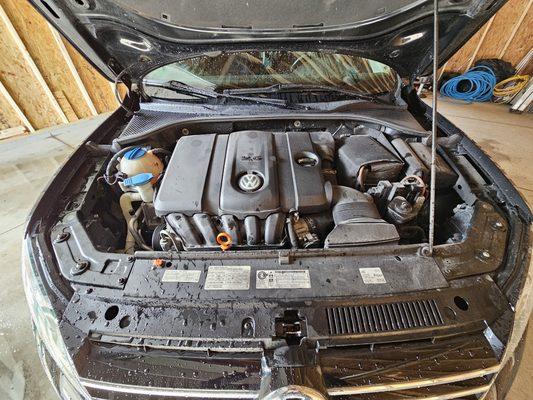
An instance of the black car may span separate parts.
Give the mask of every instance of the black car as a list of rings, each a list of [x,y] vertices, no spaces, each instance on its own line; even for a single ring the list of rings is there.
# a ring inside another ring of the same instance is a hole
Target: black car
[[[62,399],[504,399],[519,363],[525,329],[531,310],[530,233],[532,214],[509,180],[469,138],[444,118],[438,115],[434,186],[431,182],[431,109],[421,102],[413,88],[414,78],[431,73],[433,58],[433,1],[239,0],[31,0],[35,7],[108,79],[124,83],[129,90],[120,107],[76,151],[56,175],[30,215],[24,239],[24,281],[42,363]],[[505,3],[499,0],[439,0],[439,61],[441,65]],[[435,191],[434,225],[430,224],[430,192]]]

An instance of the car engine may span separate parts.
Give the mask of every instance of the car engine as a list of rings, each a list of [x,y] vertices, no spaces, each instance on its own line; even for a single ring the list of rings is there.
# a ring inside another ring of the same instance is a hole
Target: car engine
[[[108,177],[117,169],[115,176],[124,193],[121,198],[121,206],[128,225],[127,252],[137,247],[169,251],[274,249],[279,248],[327,248],[384,244],[398,244],[404,235],[419,236],[423,241],[424,231],[415,221],[426,208],[426,183],[429,177],[429,147],[421,141],[389,136],[374,127],[360,126],[353,130],[343,129],[332,134],[329,130],[239,130],[228,133],[209,133],[180,137],[172,150],[147,146],[136,146],[125,149],[108,166]],[[455,183],[458,177],[439,155],[438,161],[439,189],[447,188]],[[135,213],[133,204],[139,201],[143,203]]]

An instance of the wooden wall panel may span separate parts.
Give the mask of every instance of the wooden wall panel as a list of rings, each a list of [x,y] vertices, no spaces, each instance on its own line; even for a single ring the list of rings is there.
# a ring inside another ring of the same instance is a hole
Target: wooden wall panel
[[[21,120],[18,117],[7,100],[2,96],[0,96],[0,130],[4,130],[10,128],[21,125],[23,125]]]
[[[501,58],[516,66],[533,46],[533,0],[509,0],[483,28],[479,31],[447,62],[446,71],[463,73],[477,60],[485,58]],[[489,23],[489,29],[485,30]]]
[[[3,9],[0,8],[0,48],[2,54],[0,58],[0,80],[23,112],[34,127],[38,129],[56,125],[66,122],[62,115],[58,111],[54,102],[50,97],[50,93],[43,86],[37,71],[24,53],[25,49],[21,47],[20,43],[13,37],[13,27],[4,17]]]
[[[533,7],[531,4],[533,1],[530,1],[529,8],[524,18],[518,27],[515,34],[506,50],[503,54],[502,58],[510,62],[514,65],[518,64],[527,54],[533,46]]]
[[[28,121],[23,112],[18,106],[9,93],[5,87],[0,80],[0,131],[19,126],[25,126],[28,131],[34,131],[34,129],[30,122]]]
[[[477,32],[472,37],[452,58],[448,61],[446,70],[454,72],[461,72],[465,70],[470,63],[471,58],[477,47],[485,31],[487,23]]]
[[[514,26],[514,22],[518,20],[529,0],[509,0],[494,17],[494,21],[481,46],[476,57],[477,59],[492,58],[498,58],[500,53],[512,31]]]
[[[0,0],[0,2],[28,51],[41,73],[46,83],[56,98],[65,114],[71,122],[81,118],[91,117],[91,112],[82,95],[57,45],[47,22],[27,1],[15,0]]]

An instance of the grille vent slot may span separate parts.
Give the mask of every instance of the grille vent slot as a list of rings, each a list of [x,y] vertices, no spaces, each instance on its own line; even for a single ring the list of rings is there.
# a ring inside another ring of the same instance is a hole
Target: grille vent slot
[[[363,305],[343,307],[335,307],[326,309],[329,331],[331,335],[337,335],[371,333],[375,333],[438,326],[445,324],[436,302],[434,299],[423,300],[383,304]]]

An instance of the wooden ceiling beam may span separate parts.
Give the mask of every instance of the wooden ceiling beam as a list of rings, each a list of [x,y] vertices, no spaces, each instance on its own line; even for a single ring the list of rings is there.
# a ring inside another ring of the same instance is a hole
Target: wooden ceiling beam
[[[61,53],[76,84],[82,95],[82,97],[90,111],[93,116],[98,115],[98,112],[85,86],[82,81],[80,76],[75,66],[59,33],[55,29],[52,25],[48,24],[48,26]]]
[[[493,23],[495,17],[493,16],[485,25],[485,27],[481,36],[479,39],[477,44],[467,65],[465,69],[469,70],[476,59],[476,57],[488,33]]]
[[[9,106],[12,110],[1,110],[5,113],[6,112],[12,111],[12,112],[28,130],[30,132],[35,132],[35,129],[19,106],[2,83],[0,80],[0,95],[5,101]]]

